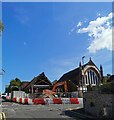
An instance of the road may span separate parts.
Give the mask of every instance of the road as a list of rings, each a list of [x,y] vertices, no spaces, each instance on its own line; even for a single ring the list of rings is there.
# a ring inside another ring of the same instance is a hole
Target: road
[[[28,118],[26,119],[31,118],[33,119],[38,118],[60,118],[58,119],[63,118],[71,118],[71,120],[81,120],[81,119],[74,117],[72,113],[70,113],[70,111],[73,109],[78,109],[82,107],[82,105],[70,104],[59,104],[43,105],[24,105],[16,103],[8,102],[3,102],[2,105],[2,111],[6,114],[6,118],[16,119],[17,118]],[[65,111],[67,111],[67,114],[69,110],[69,113],[69,114],[66,115]]]

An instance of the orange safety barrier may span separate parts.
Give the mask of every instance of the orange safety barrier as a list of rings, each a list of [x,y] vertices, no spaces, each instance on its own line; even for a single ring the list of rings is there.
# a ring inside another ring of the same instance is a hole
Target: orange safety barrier
[[[53,98],[53,103],[56,104],[62,104],[62,102],[61,98]]]
[[[36,98],[32,101],[34,101],[34,104],[40,104],[44,105],[45,103],[44,98]]]
[[[78,98],[70,98],[70,103],[73,104],[79,104]]]
[[[28,104],[28,98],[25,98],[24,101],[25,104]]]

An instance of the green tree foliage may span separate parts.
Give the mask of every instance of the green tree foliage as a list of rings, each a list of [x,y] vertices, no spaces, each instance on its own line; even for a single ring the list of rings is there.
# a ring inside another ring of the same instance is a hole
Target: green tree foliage
[[[2,32],[4,28],[4,26],[1,21],[0,19],[0,32]]]
[[[98,88],[100,92],[101,91],[103,93],[113,93],[114,95],[114,80],[113,82],[107,83],[106,83],[102,85]]]
[[[110,94],[114,94],[114,81],[110,82],[108,82],[101,85],[97,85],[97,86],[90,88],[92,89],[87,91],[97,91],[101,93]]]
[[[10,84],[8,88],[6,88],[5,92],[10,92],[16,90],[16,91],[20,89],[19,88],[21,84],[21,80],[17,78],[13,79],[10,81]]]
[[[20,79],[16,78],[14,80],[13,78],[10,82],[10,86],[15,86],[19,87],[21,83]]]
[[[103,80],[102,84],[106,84],[109,79],[110,79],[111,75],[109,74],[106,75],[108,76],[104,76],[102,82]]]

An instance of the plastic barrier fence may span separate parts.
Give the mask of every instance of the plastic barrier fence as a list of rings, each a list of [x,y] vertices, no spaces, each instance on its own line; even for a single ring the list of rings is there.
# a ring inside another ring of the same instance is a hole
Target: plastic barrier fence
[[[22,98],[19,98],[19,103],[22,103]]]
[[[68,98],[61,98],[62,102],[62,104],[70,104],[70,99]]]
[[[44,105],[45,103],[44,98],[35,98],[34,100],[34,104],[40,104]]]
[[[61,98],[53,98],[53,103],[56,104],[62,104],[62,102]]]
[[[83,100],[83,98],[37,98],[33,99],[25,98],[13,98],[12,101],[15,102],[25,104],[36,104],[34,105],[43,104],[41,105],[50,104],[82,104]],[[9,99],[9,97],[8,97],[5,99]]]
[[[16,98],[16,102],[19,103],[19,99],[21,98]]]
[[[79,104],[78,98],[70,98],[70,104]]]
[[[45,104],[53,104],[53,99],[51,98],[44,98]]]
[[[28,98],[22,98],[22,103],[24,104],[28,104]]]
[[[16,102],[16,98],[12,98],[12,101],[15,102]]]
[[[34,99],[29,99],[28,97],[28,104],[29,104],[33,105],[34,103]]]

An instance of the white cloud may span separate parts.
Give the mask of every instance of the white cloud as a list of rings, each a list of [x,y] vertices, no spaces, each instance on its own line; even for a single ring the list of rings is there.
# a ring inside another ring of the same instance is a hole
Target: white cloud
[[[77,25],[76,25],[70,30],[69,35],[76,30],[77,27],[81,27],[83,23],[80,21],[79,21]],[[87,20],[83,21],[86,22],[86,21]]]
[[[77,24],[77,28],[78,27],[82,26],[82,22],[81,21]]]
[[[112,49],[112,17],[114,17],[114,14],[112,13],[111,12],[108,16],[100,17],[99,17],[95,20],[89,22],[88,26],[83,28],[78,29],[78,33],[88,33],[88,35],[91,39],[92,40],[88,48],[86,49],[88,49],[90,53],[94,53],[99,50],[107,48],[105,49],[107,49],[111,51]]]

